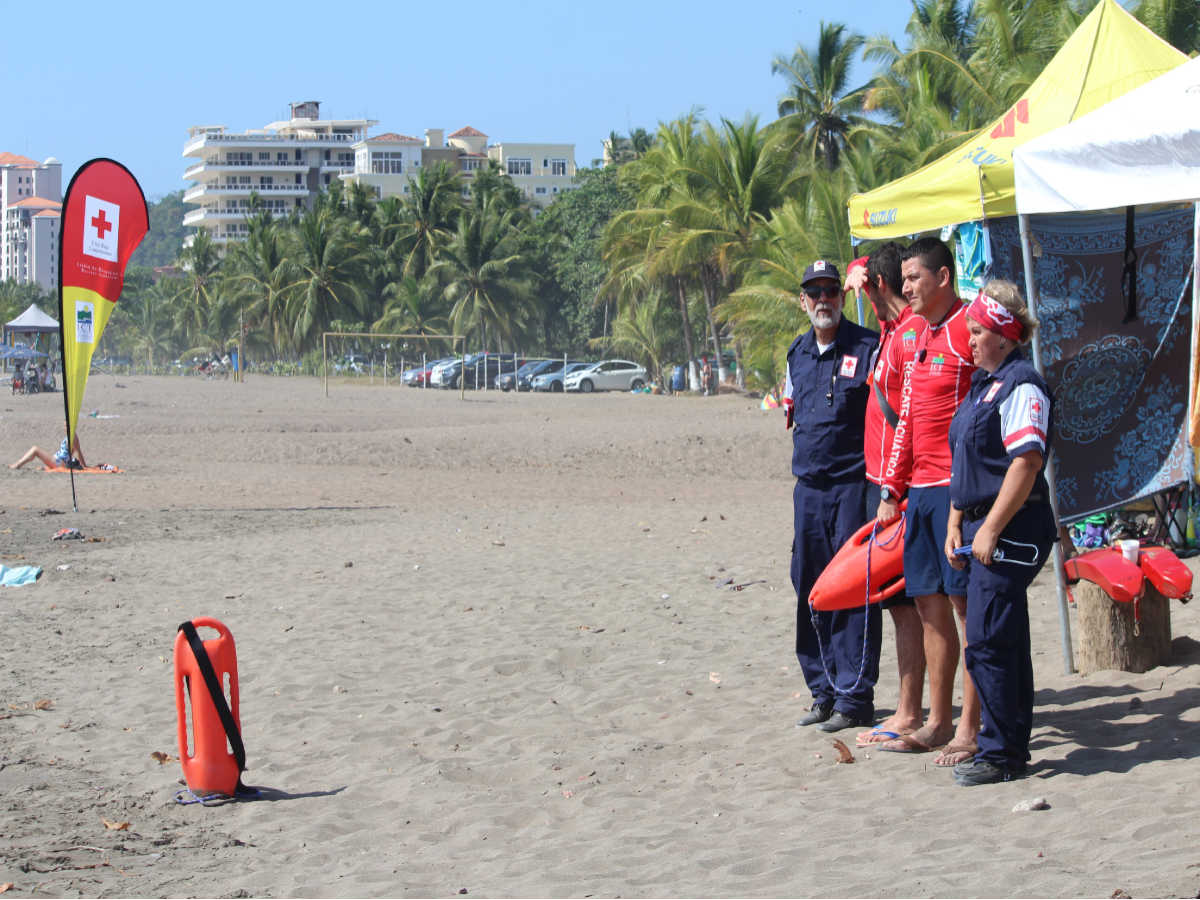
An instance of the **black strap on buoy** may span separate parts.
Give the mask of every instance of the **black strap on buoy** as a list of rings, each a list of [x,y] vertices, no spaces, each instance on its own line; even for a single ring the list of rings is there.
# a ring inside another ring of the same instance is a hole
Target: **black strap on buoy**
[[[239,770],[238,791],[243,789],[240,773],[246,770],[245,751],[239,730],[226,700],[221,684],[195,627],[191,621],[185,621],[178,628],[186,637],[204,679],[234,755]]]

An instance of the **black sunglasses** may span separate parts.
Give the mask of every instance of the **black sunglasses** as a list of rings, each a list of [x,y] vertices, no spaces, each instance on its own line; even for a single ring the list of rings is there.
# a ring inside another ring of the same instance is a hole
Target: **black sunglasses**
[[[832,299],[840,295],[840,287],[830,285],[826,286],[804,287],[804,293],[812,300],[818,300],[823,296],[828,299]]]

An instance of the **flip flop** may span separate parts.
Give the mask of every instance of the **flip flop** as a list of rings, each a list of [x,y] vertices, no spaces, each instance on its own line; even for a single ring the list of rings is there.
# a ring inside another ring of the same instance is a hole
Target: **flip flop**
[[[911,732],[898,732],[884,729],[880,726],[876,726],[869,732],[861,733],[857,736],[855,742],[857,747],[869,747],[894,740],[897,740],[903,735]]]
[[[945,746],[934,760],[934,765],[941,767],[951,767],[971,759],[979,752],[977,746],[951,742]]]
[[[884,752],[907,753],[916,753],[931,752],[938,747],[929,745],[916,738],[911,734],[903,734],[893,741],[878,745],[877,749]],[[901,746],[888,746],[891,744],[898,744]]]

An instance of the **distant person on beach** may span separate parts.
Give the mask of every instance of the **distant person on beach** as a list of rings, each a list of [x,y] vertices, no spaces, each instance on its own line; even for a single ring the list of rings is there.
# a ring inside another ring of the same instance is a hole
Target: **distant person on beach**
[[[954,617],[966,625],[967,572],[951,567],[944,554],[950,499],[951,456],[948,436],[951,419],[967,394],[974,368],[964,303],[956,296],[955,258],[947,246],[935,238],[921,238],[901,253],[902,292],[913,312],[915,352],[882,484],[896,499],[908,495],[905,528],[904,567],[907,595],[914,597],[922,625],[924,651],[930,686],[929,715],[918,730],[878,745],[881,750],[893,752],[926,752],[941,748],[934,764],[948,767],[969,759],[977,752],[976,738],[979,728],[979,701],[970,677],[964,673],[962,714],[956,729],[953,719],[953,690],[960,653],[960,636]]]
[[[834,612],[812,610],[808,596],[817,578],[846,540],[867,520],[865,467],[863,453],[865,411],[870,395],[868,380],[878,335],[842,317],[843,294],[839,273],[832,263],[818,259],[803,273],[803,305],[813,326],[789,346],[783,399],[793,437],[792,470],[797,479],[793,490],[794,530],[790,574],[797,596],[795,652],[814,703],[798,724],[829,732],[872,723],[874,716],[874,685],[877,680],[882,616],[877,606]]]
[[[902,496],[895,495],[884,484],[888,471],[887,463],[903,401],[903,385],[914,361],[916,332],[911,322],[912,312],[902,295],[901,246],[889,241],[849,267],[846,282],[847,289],[865,292],[881,325],[880,345],[871,380],[872,394],[867,404],[864,449],[867,483],[867,514],[885,522],[896,518]],[[922,700],[925,672],[922,624],[913,599],[903,594],[881,601],[880,608],[889,611],[894,626],[899,677],[899,696],[895,712],[872,730],[858,734],[855,743],[861,747],[893,740],[917,730],[922,723]]]
[[[1025,774],[1029,751],[1034,695],[1027,589],[1046,560],[1057,534],[1045,469],[1052,433],[1053,403],[1048,386],[1019,348],[1031,338],[1036,325],[1014,283],[992,280],[966,310],[973,361],[977,365],[968,394],[951,422],[952,470],[949,488],[950,508],[944,552],[948,563],[968,574],[965,663],[978,693],[983,714],[976,755],[954,766],[956,782],[968,786],[1007,781]]]
[[[57,452],[52,455],[36,446],[31,447],[19,460],[9,465],[9,469],[18,469],[36,458],[47,468],[67,468],[80,469],[86,467],[86,462],[79,443],[78,434],[73,439],[72,445],[73,453],[67,450],[67,438],[63,439]]]

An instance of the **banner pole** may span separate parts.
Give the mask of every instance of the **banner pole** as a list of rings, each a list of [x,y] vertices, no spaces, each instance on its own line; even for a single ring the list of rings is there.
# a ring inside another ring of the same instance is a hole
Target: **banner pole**
[[[1064,564],[1064,552],[1059,539],[1052,546],[1052,563],[1055,574],[1064,668],[1065,675],[1074,673],[1073,653]],[[1037,315],[1037,296],[1032,249],[1027,215],[1021,213],[1018,217],[1019,232],[1024,268],[1028,309],[1036,321]],[[1059,509],[1056,486],[1055,460],[1051,449],[1045,469],[1050,500],[1056,528],[1059,524]],[[1032,361],[1039,374],[1045,374],[1040,351],[1039,332],[1035,329],[1032,341]]]

